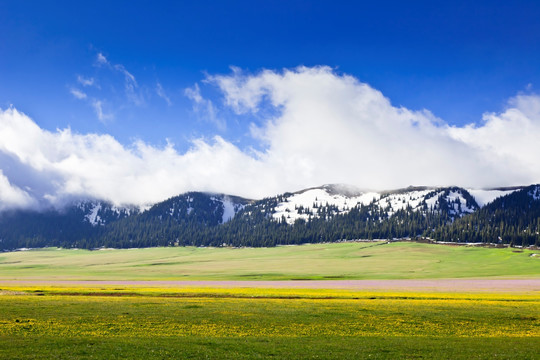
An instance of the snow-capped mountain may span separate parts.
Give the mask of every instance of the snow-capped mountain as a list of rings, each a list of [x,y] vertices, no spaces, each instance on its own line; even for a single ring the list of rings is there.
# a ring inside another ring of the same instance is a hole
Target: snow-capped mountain
[[[498,197],[484,206],[479,210],[446,226],[433,229],[431,233],[426,235],[441,241],[448,241],[453,242],[460,241],[502,243],[522,246],[535,244],[540,247],[540,185],[532,185],[527,187],[498,190],[499,191],[510,191],[507,195]]]
[[[446,210],[453,217],[459,217],[473,212],[497,198],[511,193],[521,188],[478,190],[468,190],[457,187],[438,188],[434,187],[412,187],[395,190],[378,192],[362,190],[352,186],[340,184],[328,184],[322,186],[284,194],[274,197],[275,205],[268,211],[270,216],[277,221],[284,221],[291,225],[298,219],[319,218],[324,208],[324,215],[329,218],[335,215],[348,213],[354,207],[371,205],[385,210],[390,217],[397,211],[409,208],[421,212]],[[236,214],[250,204],[256,204],[260,202],[229,195],[197,192],[190,192],[169,199],[143,210],[133,206],[118,207],[104,201],[81,201],[73,205],[83,212],[82,220],[94,226],[102,225],[146,211],[163,219],[170,218],[178,221],[191,219],[210,224],[222,224],[233,219]]]
[[[411,187],[397,190],[380,192],[366,191],[343,185],[325,185],[321,187],[308,189],[293,193],[287,194],[277,197],[278,201],[276,206],[271,211],[271,216],[278,221],[284,221],[292,225],[297,219],[307,220],[320,217],[323,212],[326,217],[347,213],[353,208],[361,206],[374,206],[383,210],[390,216],[400,210],[410,209],[423,212],[438,212],[445,211],[452,217],[460,217],[478,210],[479,206],[473,197],[466,189],[455,187],[438,188],[424,187]]]
[[[473,212],[479,209],[478,204],[468,191],[462,188],[456,187],[437,188],[417,187],[412,187],[382,194],[380,199],[375,202],[379,207],[386,209],[390,217],[397,211],[409,208],[415,211],[428,212],[439,212],[446,211],[453,218],[462,216]]]
[[[198,192],[185,193],[145,208],[115,206],[105,201],[87,200],[70,203],[65,208],[36,211],[20,210],[0,213],[0,249],[51,246],[94,248],[102,246],[117,247],[131,247],[196,245],[273,246],[279,244],[293,244],[350,239],[364,239],[416,237],[425,237],[447,241],[465,241],[495,242],[499,241],[526,244],[540,243],[540,186],[474,190],[455,187],[411,187],[389,191],[368,191],[345,185],[332,184],[279,195],[259,200],[251,200],[229,195]]]
[[[292,224],[298,219],[308,220],[314,218],[320,217],[321,211],[324,207],[329,216],[346,213],[352,208],[359,205],[367,205],[380,198],[380,193],[365,191],[342,185],[325,185],[321,187],[308,189],[289,194],[285,194],[279,197],[279,201],[275,207],[271,211],[271,216],[276,220],[280,221],[284,218],[287,223]]]

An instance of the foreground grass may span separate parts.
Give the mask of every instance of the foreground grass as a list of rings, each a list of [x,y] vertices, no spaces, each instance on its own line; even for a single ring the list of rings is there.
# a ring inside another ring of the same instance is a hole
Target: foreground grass
[[[348,291],[233,289],[182,289],[106,288],[92,289],[74,287],[70,288],[11,288],[0,291],[0,358],[19,359],[55,358],[60,359],[123,358],[144,359],[165,358],[356,358],[382,359],[393,358],[489,359],[498,358],[535,359],[540,349],[540,298],[536,295],[476,294],[431,294],[357,293]]]
[[[123,280],[274,280],[309,279],[418,279],[484,277],[540,277],[540,256],[530,256],[536,252],[531,250],[502,249],[439,245],[402,242],[388,244],[384,242],[348,243],[289,246],[270,248],[198,248],[194,247],[91,251],[83,250],[48,249],[20,252],[0,253],[0,279]]]

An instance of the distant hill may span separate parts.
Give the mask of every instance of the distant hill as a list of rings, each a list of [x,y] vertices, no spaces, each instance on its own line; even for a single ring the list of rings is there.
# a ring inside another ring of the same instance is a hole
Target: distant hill
[[[479,242],[502,243],[521,246],[526,246],[534,244],[540,245],[540,185],[532,185],[512,192],[505,196],[496,199],[479,210],[444,226],[440,226],[427,234],[435,240],[453,242]]]
[[[86,248],[113,247],[118,248],[185,245],[206,246],[268,246],[361,239],[419,238],[427,237],[438,241],[500,243],[526,246],[540,243],[540,186],[491,189],[487,190],[469,190],[458,187],[415,187],[379,192],[369,191],[342,184],[331,184],[258,200],[253,200],[222,194],[191,192],[174,197],[144,209],[129,206],[119,207],[104,201],[92,200],[74,202],[61,209],[50,209],[43,211],[15,211],[0,213],[0,249],[8,249],[53,246]]]

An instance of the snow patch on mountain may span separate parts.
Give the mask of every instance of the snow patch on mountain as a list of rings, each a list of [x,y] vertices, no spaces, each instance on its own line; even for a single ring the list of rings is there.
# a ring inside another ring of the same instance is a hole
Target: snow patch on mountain
[[[432,211],[436,212],[447,211],[450,216],[457,217],[476,211],[478,207],[465,189],[457,188],[440,188],[414,187],[387,192],[349,192],[345,194],[339,191],[337,187],[327,185],[320,188],[310,189],[292,194],[284,194],[285,199],[276,205],[272,213],[272,218],[278,221],[284,219],[288,224],[292,224],[298,219],[308,220],[319,217],[323,214],[328,217],[348,213],[352,208],[362,205],[366,206],[370,205],[375,206],[385,211],[390,218],[398,211],[408,209],[425,212]]]
[[[413,189],[409,190],[406,189],[392,192],[388,194],[383,195],[380,200],[375,203],[381,208],[386,210],[389,216],[394,215],[397,211],[409,208],[415,211],[442,211],[444,206],[451,216],[461,216],[473,212],[477,209],[474,204],[470,203],[466,198],[463,190],[459,188],[442,188],[438,189],[428,188],[424,188],[417,190]]]
[[[223,198],[218,200],[222,201],[223,208],[223,212],[222,223],[225,223],[233,219],[237,212],[238,212],[244,208],[245,206],[244,204],[236,203],[228,196],[223,196]]]
[[[311,217],[318,217],[317,209],[324,207],[331,206],[334,210],[334,214],[344,213],[348,212],[352,208],[360,204],[366,205],[379,198],[380,194],[373,192],[369,192],[352,196],[347,196],[333,191],[327,188],[320,188],[310,189],[290,195],[284,202],[280,202],[275,208],[272,217],[277,220],[284,218],[288,224],[292,224],[298,219],[302,219],[307,220]]]
[[[101,223],[101,219],[98,214],[101,209],[101,203],[95,203],[91,209],[90,213],[85,216],[86,220],[92,225],[95,226]]]
[[[186,199],[186,200],[189,205],[186,211],[188,216],[189,214],[190,216],[191,212],[195,209],[192,206],[193,201],[193,197],[189,196]]]
[[[223,212],[221,223],[223,224],[233,219],[236,214],[246,206],[243,202],[248,202],[244,199],[241,200],[242,202],[235,201],[233,197],[226,195],[220,195],[218,196],[212,196],[210,199],[221,204]]]
[[[234,206],[234,204],[230,201],[231,200],[227,198],[222,201],[224,209],[223,214],[222,223],[224,223],[231,220],[235,215],[236,214]]]
[[[427,204],[428,208],[434,207],[438,197],[441,193],[434,193],[430,198],[426,198],[428,194],[433,193],[433,190],[428,189],[424,190],[415,190],[404,192],[389,193],[382,196],[379,200],[374,203],[383,209],[388,209],[389,216],[392,216],[397,211],[405,209],[410,206],[413,209],[418,209],[424,200]]]
[[[443,193],[442,191],[436,192],[431,191],[424,195],[424,200],[426,204],[427,209],[433,209],[437,208],[438,200]],[[418,206],[414,207],[418,209]]]
[[[529,196],[531,196],[535,201],[540,200],[540,185],[536,185],[533,189],[528,192]]]
[[[462,190],[452,190],[446,197],[447,203],[451,206],[450,213],[453,215],[463,216],[464,214],[468,214],[472,213],[478,209],[478,207],[474,207],[473,205],[468,203],[463,194]]]
[[[111,222],[131,215],[137,213],[142,212],[141,210],[134,207],[122,207],[113,205],[103,201],[80,201],[73,205],[82,212],[83,216],[82,221],[86,221],[93,226],[103,226]]]

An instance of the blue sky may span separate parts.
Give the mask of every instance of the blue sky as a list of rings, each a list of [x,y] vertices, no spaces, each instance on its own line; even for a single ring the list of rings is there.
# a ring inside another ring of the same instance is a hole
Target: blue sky
[[[128,143],[134,136],[158,144],[167,136],[179,146],[188,138],[218,132],[231,139],[240,138],[241,128],[215,129],[192,114],[190,101],[184,95],[184,89],[203,79],[205,73],[214,74],[228,73],[230,65],[254,72],[263,68],[279,69],[299,66],[328,65],[343,73],[350,74],[378,89],[395,104],[416,110],[426,108],[452,125],[479,121],[483,112],[501,110],[509,97],[538,85],[540,78],[540,4],[536,1],[458,1],[454,2],[422,1],[345,2],[341,1],[205,1],[183,2],[127,1],[57,2],[53,5],[44,1],[1,1],[0,7],[0,107],[12,104],[29,115],[40,125],[51,130],[68,126],[82,132],[107,132]],[[101,94],[114,114],[114,121],[99,122],[92,107],[73,98],[68,89],[78,86],[77,75],[100,80]],[[123,86],[121,75],[94,67],[97,53],[102,53],[114,64],[121,64],[134,76],[145,101],[134,105],[112,90],[120,92]],[[158,81],[172,102],[170,106],[153,92]]]
[[[272,103],[272,96],[279,96],[260,78],[266,69],[280,75],[301,66],[310,69],[323,65],[336,78],[350,77],[380,93],[395,107],[420,112],[426,109],[446,126],[462,128],[472,123],[482,126],[484,113],[503,114],[513,104],[521,109],[535,107],[522,104],[516,96],[536,96],[540,79],[540,3],[536,1],[253,1],[204,1],[182,2],[144,1],[94,1],[82,3],[67,1],[0,1],[0,108],[5,110],[11,107],[24,114],[42,130],[52,132],[68,128],[75,134],[110,135],[124,147],[133,148],[136,140],[163,150],[171,142],[174,150],[181,156],[194,147],[194,141],[202,140],[211,145],[216,135],[253,158],[253,152],[267,151],[277,144],[268,126],[290,102]],[[259,79],[257,91],[268,92],[255,107],[233,96],[223,79],[236,77]],[[309,185],[327,178],[308,177],[305,183],[289,183],[295,186]],[[457,129],[451,137],[464,141],[470,134],[457,134]],[[13,188],[14,184],[4,164],[3,173]],[[507,184],[533,177],[502,180]],[[256,137],[254,129],[263,129],[264,135]]]

